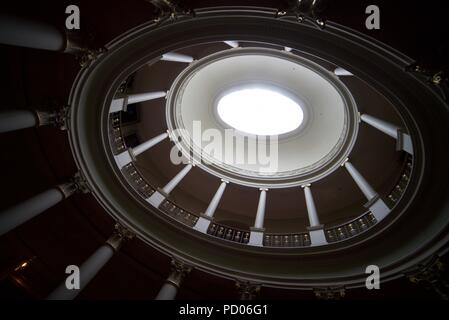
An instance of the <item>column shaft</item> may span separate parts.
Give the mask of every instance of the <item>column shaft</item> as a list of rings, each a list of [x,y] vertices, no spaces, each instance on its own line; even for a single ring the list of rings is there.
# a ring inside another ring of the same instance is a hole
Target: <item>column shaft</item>
[[[266,203],[266,190],[261,190],[260,193],[257,211],[255,223],[254,227],[257,228],[263,228],[264,222],[265,211]]]
[[[162,141],[166,138],[168,137],[168,133],[163,133],[139,145],[132,149],[132,152],[134,156],[136,156],[151,148],[152,147]]]
[[[206,210],[205,215],[210,217],[214,217],[213,216],[218,206],[226,187],[227,183],[228,182],[223,181],[222,182],[217,190],[208,207]]]
[[[161,60],[166,61],[179,62],[190,63],[194,61],[193,57],[177,53],[171,52],[162,55]]]
[[[0,133],[12,131],[32,127],[38,125],[38,120],[35,113],[31,111],[27,110],[15,110],[13,111],[4,111],[0,112]]]
[[[50,300],[71,300],[75,298],[95,276],[103,267],[110,259],[114,254],[114,249],[108,244],[104,244],[98,249],[81,265],[80,270],[80,289],[68,289],[66,285],[65,281],[50,294],[47,299]]]
[[[307,209],[309,221],[311,227],[319,226],[320,222],[317,213],[312,193],[310,187],[306,186],[304,186],[304,191]]]
[[[398,138],[398,129],[400,128],[392,124],[382,120],[366,114],[362,114],[361,116],[361,120],[377,129],[386,134],[396,139]]]
[[[59,188],[52,188],[33,197],[21,203],[7,209],[0,213],[0,235],[2,235],[34,217],[40,213],[53,206],[64,199],[64,195]]]
[[[167,194],[168,194],[176,187],[192,168],[192,164],[188,164],[167,184],[164,186],[162,190]]]
[[[150,92],[146,93],[134,94],[128,96],[128,104],[132,104],[150,100],[161,98],[166,96],[166,92],[164,91],[159,91],[155,92]]]
[[[55,51],[61,51],[65,49],[66,43],[65,35],[55,27],[48,24],[17,17],[10,17],[1,15],[0,18],[0,43],[9,45]]]
[[[176,296],[178,291],[178,287],[174,285],[175,284],[169,282],[165,282],[161,288],[158,294],[155,299],[156,300],[174,300]]]
[[[377,196],[377,194],[375,191],[359,172],[355,168],[349,161],[347,161],[344,166],[350,174],[353,179],[367,199],[370,200]]]

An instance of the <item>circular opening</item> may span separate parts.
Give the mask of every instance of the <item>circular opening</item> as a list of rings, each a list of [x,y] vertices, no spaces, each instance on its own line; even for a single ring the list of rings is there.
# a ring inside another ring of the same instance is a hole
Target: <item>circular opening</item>
[[[296,129],[302,124],[304,115],[300,105],[282,93],[272,90],[263,88],[240,89],[224,95],[218,102],[217,111],[219,116],[225,123],[239,131],[250,134],[259,135],[278,135],[290,132]]]

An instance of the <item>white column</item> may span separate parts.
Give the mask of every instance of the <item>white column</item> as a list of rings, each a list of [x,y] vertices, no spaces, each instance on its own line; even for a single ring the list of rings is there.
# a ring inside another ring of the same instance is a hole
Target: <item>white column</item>
[[[401,128],[390,123],[367,114],[361,114],[361,120],[384,133],[398,141],[398,150],[403,150],[409,153],[409,154],[413,154],[413,148],[411,139],[410,135],[406,134],[407,133],[402,132]]]
[[[184,279],[191,270],[191,267],[184,264],[178,261],[172,260],[171,265],[171,270],[170,274],[165,282],[161,288],[158,294],[154,300],[174,300],[181,285]]]
[[[347,160],[344,165],[347,170],[359,188],[368,200],[375,198],[378,195],[370,185],[351,163]]]
[[[338,67],[334,70],[334,74],[338,76],[352,76],[353,74],[346,70],[340,67]]]
[[[209,206],[208,207],[205,212],[205,215],[212,218],[216,210],[224,192],[228,181],[226,181],[222,180],[222,181],[214,196],[210,202]]]
[[[126,106],[132,104],[140,102],[152,100],[164,97],[166,96],[166,92],[164,91],[157,91],[155,92],[151,92],[135,94],[128,95],[127,97],[118,98],[112,100],[111,105],[109,112],[111,113],[126,110]]]
[[[364,206],[368,207],[378,222],[383,219],[389,214],[390,210],[383,200],[380,198],[374,190],[364,178],[355,168],[349,161],[346,161],[344,165],[347,170],[360,189],[368,200],[368,203]]]
[[[261,188],[260,191],[258,206],[254,226],[251,230],[249,242],[248,244],[256,246],[262,246],[263,244],[263,230],[266,204],[266,192],[269,190]]]
[[[193,57],[177,53],[171,52],[162,55],[161,60],[164,61],[178,62],[189,63],[193,62]]]
[[[239,45],[238,41],[224,41],[224,43],[225,43],[230,46],[230,47],[235,48],[239,47]]]
[[[312,246],[317,246],[327,244],[327,241],[324,232],[324,226],[320,224],[316,208],[311,189],[310,184],[303,186],[306,203],[307,210],[310,226],[306,229],[308,229]]]
[[[206,233],[215,212],[218,206],[224,192],[227,184],[229,182],[222,179],[221,181],[222,181],[220,185],[212,199],[209,204],[204,214],[201,215],[194,227],[194,229],[195,229],[201,232]]]
[[[160,207],[159,206],[169,194],[182,180],[192,168],[193,166],[192,164],[188,164],[168,183],[160,190],[157,191],[153,193],[150,197],[145,200],[156,207]]]
[[[168,137],[168,133],[166,132],[165,132],[133,148],[132,149],[132,153],[135,157],[136,156],[140,154],[149,149],[155,145],[159,143]]]
[[[362,114],[360,118],[364,122],[369,124],[375,128],[388,135],[396,139],[398,138],[398,131],[399,127],[387,122],[382,120],[366,114]]]
[[[122,168],[131,162],[132,162],[135,157],[159,143],[169,136],[167,132],[159,135],[139,145],[134,148],[130,148],[127,150],[115,156],[114,156],[116,163],[120,169]]]
[[[265,211],[266,205],[266,195],[267,189],[260,189],[260,193],[257,211],[256,218],[254,226],[256,228],[262,229],[264,224]]]
[[[47,298],[47,300],[73,300],[89,283],[120,248],[124,239],[133,237],[130,233],[121,227],[116,230],[112,236],[106,241],[106,243],[99,248],[79,267],[79,274],[80,278],[79,289],[72,289],[67,288],[66,281],[62,282]]]
[[[320,225],[319,219],[317,213],[312,193],[310,187],[310,185],[307,185],[303,186],[306,203],[309,221],[311,227],[315,227]]]
[[[72,194],[76,190],[76,186],[71,183],[67,183],[54,188],[50,189],[5,210],[0,213],[0,235],[2,235],[13,229],[29,220],[53,206]]]
[[[161,189],[167,194],[169,194],[181,181],[187,174],[192,168],[192,164],[188,164],[168,183]]]

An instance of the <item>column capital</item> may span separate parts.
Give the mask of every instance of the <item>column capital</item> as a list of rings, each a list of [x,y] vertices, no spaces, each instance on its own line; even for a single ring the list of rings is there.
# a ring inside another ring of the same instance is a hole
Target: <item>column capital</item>
[[[303,189],[307,187],[310,188],[311,186],[311,184],[309,183],[307,184],[301,185],[301,189],[302,187]]]
[[[37,119],[37,126],[44,126],[48,125],[60,128],[62,130],[67,130],[67,123],[69,108],[66,104],[56,110],[52,111],[48,111],[36,110],[34,111]]]
[[[81,67],[84,67],[88,65],[93,61],[95,60],[107,50],[104,48],[100,48],[98,49],[88,49],[84,51],[82,51],[82,53],[79,57],[79,63]]]
[[[229,184],[229,181],[224,179],[221,179],[221,182],[223,182],[227,184]]]
[[[449,279],[448,275],[449,273],[449,269],[441,260],[439,256],[435,255],[429,259],[415,266],[404,273],[404,274],[412,283],[420,285],[426,288],[431,289],[437,293],[443,299],[449,299]]]
[[[77,172],[73,177],[71,180],[74,185],[75,183],[76,189],[77,191],[81,193],[86,193],[90,192],[90,186],[89,186],[87,181],[81,172]]]
[[[74,193],[77,192],[78,188],[77,188],[76,184],[71,181],[69,182],[60,184],[55,187],[63,194],[63,195],[65,199],[69,197]]]
[[[118,223],[115,224],[115,229],[113,233],[106,242],[109,245],[116,251],[120,248],[123,242],[123,241],[127,241],[133,239],[136,235],[128,229],[122,225]]]
[[[264,187],[258,189],[261,191],[263,191],[267,192],[270,190],[267,188],[262,188]]]
[[[261,285],[257,283],[253,283],[249,281],[243,280],[236,280],[236,287],[238,291],[240,298],[240,300],[252,300],[257,297],[257,296],[260,292],[261,288]]]
[[[343,162],[342,162],[340,166],[342,167],[345,166],[346,163],[349,162],[349,158],[347,158],[349,157],[345,158]]]
[[[179,288],[182,282],[187,275],[191,272],[192,268],[192,267],[188,265],[184,262],[173,258],[171,261],[170,274],[167,279],[166,282],[168,282]]]

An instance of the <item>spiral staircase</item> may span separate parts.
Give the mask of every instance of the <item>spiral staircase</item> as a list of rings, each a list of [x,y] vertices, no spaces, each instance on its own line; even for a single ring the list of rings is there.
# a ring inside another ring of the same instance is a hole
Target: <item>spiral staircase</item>
[[[236,281],[241,299],[251,299],[264,290],[293,290],[298,293],[312,291],[320,298],[338,298],[353,290],[365,288],[366,266],[379,265],[383,284],[405,278],[437,286],[443,298],[448,283],[439,280],[444,271],[441,258],[447,251],[448,235],[447,184],[449,172],[445,164],[447,151],[442,142],[449,121],[446,80],[439,74],[429,75],[411,59],[390,47],[351,29],[324,19],[311,8],[294,7],[289,10],[249,7],[221,7],[187,10],[154,1],[170,12],[127,31],[99,49],[87,49],[48,26],[37,27],[26,20],[2,19],[3,26],[27,31],[27,37],[3,36],[2,43],[78,54],[81,67],[73,83],[67,105],[54,111],[15,110],[2,112],[0,121],[3,132],[52,124],[67,131],[70,150],[76,165],[76,172],[71,179],[5,210],[0,214],[0,230],[7,238],[16,228],[67,198],[92,197],[90,208],[99,212],[93,220],[102,221],[103,234],[115,226],[111,237],[81,264],[81,290],[67,290],[64,281],[49,292],[48,299],[74,299],[122,247],[138,255],[146,250],[170,260],[171,271],[155,299],[173,299],[190,273],[201,272],[209,282]],[[192,122],[198,120],[207,127],[223,132],[227,128],[214,111],[217,99],[230,89],[262,84],[284,90],[300,102],[305,115],[300,129],[279,138],[279,168],[267,176],[256,168],[227,163],[209,154],[193,140]],[[33,258],[19,263],[17,271],[33,263]],[[30,37],[47,39],[32,45]],[[182,161],[173,164],[173,153]]]

